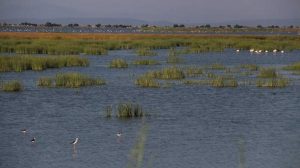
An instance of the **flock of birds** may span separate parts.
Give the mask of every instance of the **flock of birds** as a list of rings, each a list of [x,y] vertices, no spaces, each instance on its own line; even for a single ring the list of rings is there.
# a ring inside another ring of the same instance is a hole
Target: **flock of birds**
[[[73,139],[73,141],[69,144],[73,144],[74,146],[78,143],[79,139],[77,136],[74,141]],[[118,131],[120,132],[116,133],[116,135],[119,139],[122,135],[122,131]],[[27,129],[23,129],[20,131],[24,134],[28,133],[27,132]],[[36,143],[36,139],[34,136],[31,140],[32,143]]]
[[[252,48],[252,49],[249,50],[250,53],[257,53],[257,54],[265,52],[263,53],[269,53],[269,51],[267,50],[263,50],[265,51],[258,49],[260,50],[256,50]],[[284,50],[279,50],[275,49],[271,52],[275,53],[280,52],[280,53],[284,53]],[[237,48],[236,52],[240,52],[239,48],[238,50]]]

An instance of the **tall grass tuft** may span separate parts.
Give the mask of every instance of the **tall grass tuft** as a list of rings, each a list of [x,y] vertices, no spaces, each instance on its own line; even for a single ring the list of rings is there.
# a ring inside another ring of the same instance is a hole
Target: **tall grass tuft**
[[[1,56],[0,59],[0,72],[11,72],[9,71],[21,72],[26,70],[30,70],[39,71],[44,70],[48,68],[60,68],[64,67],[81,66],[88,66],[89,62],[87,58],[82,58],[79,56],[37,56],[23,55],[21,56]]]
[[[261,79],[257,80],[256,85],[258,87],[274,88],[283,88],[288,86],[289,82],[289,80],[288,79],[280,78],[274,78],[270,79]]]
[[[159,65],[159,62],[155,60],[135,60],[133,63],[133,64],[138,65]]]
[[[211,81],[211,86],[214,87],[218,88],[229,87],[237,87],[238,85],[237,79],[236,81],[234,78],[226,78],[219,76],[217,77]]]
[[[38,81],[37,85],[41,87],[52,87],[53,83],[52,79],[48,77],[42,77],[38,79]]]
[[[109,67],[112,68],[127,68],[128,67],[128,63],[123,59],[113,59],[110,63]]]
[[[101,79],[95,79],[83,74],[77,73],[59,73],[61,74],[57,74],[55,78],[55,83],[56,87],[57,87],[76,88],[85,86],[100,85],[104,85],[105,83],[105,81]]]
[[[23,87],[22,89],[22,85],[21,82],[20,82],[16,80],[12,80],[14,81],[9,81],[2,84],[2,90],[6,92],[17,92],[22,91]]]
[[[131,103],[122,103],[117,106],[117,117],[120,118],[137,118],[144,117],[145,115],[145,113],[140,105]]]
[[[153,51],[149,48],[140,48],[136,50],[137,55],[140,56],[156,56],[157,54],[157,53]]]
[[[259,78],[277,78],[278,76],[278,75],[275,69],[273,68],[261,68],[258,75]]]
[[[254,64],[243,64],[239,66],[241,67],[239,68],[246,69],[252,71],[257,71],[259,68],[259,66]]]
[[[185,69],[184,68],[184,72],[187,77],[195,77],[199,76],[203,74],[203,70],[201,68],[197,67],[189,67]]]
[[[298,71],[300,71],[300,62],[295,62],[297,63],[294,63],[290,65],[283,67],[284,70]]]
[[[148,72],[145,74],[147,77],[159,79],[168,80],[176,80],[183,79],[185,78],[184,71],[181,69],[177,67],[168,67],[166,68],[165,68],[159,71],[152,71]]]
[[[44,77],[40,78],[37,83],[38,86],[43,87],[52,87],[53,85],[56,87],[73,88],[77,88],[87,86],[100,85],[104,85],[105,83],[106,82],[102,79],[98,79],[92,78],[86,75],[78,73],[72,72],[68,73],[58,73],[54,78]]]
[[[135,84],[141,87],[157,88],[161,87],[160,86],[159,82],[158,82],[154,79],[150,77],[148,77],[144,75],[143,75],[139,77],[135,80]]]

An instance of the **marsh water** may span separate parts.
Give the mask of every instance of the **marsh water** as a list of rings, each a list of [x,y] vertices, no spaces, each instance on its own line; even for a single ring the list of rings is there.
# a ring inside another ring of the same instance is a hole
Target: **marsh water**
[[[213,88],[209,86],[194,86],[179,84],[175,82],[172,86],[163,88],[141,88],[135,85],[134,81],[137,76],[149,70],[159,69],[167,65],[166,60],[167,50],[159,50],[159,55],[150,58],[161,61],[162,65],[146,66],[137,66],[131,65],[126,69],[111,69],[106,67],[113,58],[124,58],[130,62],[140,58],[132,50],[122,51],[110,51],[108,56],[84,56],[90,59],[90,67],[77,67],[57,69],[49,69],[41,72],[29,71],[18,73],[0,73],[1,80],[18,79],[24,84],[24,91],[16,93],[0,92],[0,168],[51,168],[55,167],[74,168],[88,168],[92,167],[115,168],[126,167],[130,161],[130,154],[135,144],[138,133],[142,125],[146,124],[148,128],[146,136],[145,153],[143,167],[169,168],[232,168],[236,167],[251,168],[298,168],[300,164],[300,76],[292,75],[293,84],[285,88],[276,89],[260,88],[253,86],[240,86],[236,88]],[[181,57],[186,61],[180,66],[191,65],[205,65],[218,62],[228,66],[250,63],[267,66],[280,67],[296,61],[300,61],[300,51],[287,52],[283,54],[263,54],[257,55],[246,52],[235,53],[232,49],[219,53],[206,53],[195,55],[185,55]],[[76,89],[40,88],[36,86],[37,79],[42,76],[53,76],[58,72],[79,72],[96,77],[100,76],[106,80],[107,84],[103,86],[88,87]],[[124,102],[134,102],[140,104],[150,116],[140,119],[121,120],[113,117],[109,119],[105,117],[105,107]],[[75,150],[71,143],[77,136],[79,140]],[[123,134],[120,139],[115,135],[121,129]],[[24,128],[29,129],[25,135],[19,131]],[[36,138],[36,143],[31,143],[32,136]]]

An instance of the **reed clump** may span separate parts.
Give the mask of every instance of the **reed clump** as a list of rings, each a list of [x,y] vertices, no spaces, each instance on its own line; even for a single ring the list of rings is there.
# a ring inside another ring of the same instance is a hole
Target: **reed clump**
[[[142,108],[139,104],[127,103],[122,103],[117,106],[117,113],[116,117],[119,118],[140,118],[145,116],[146,115]]]
[[[0,72],[12,72],[10,71],[21,72],[27,70],[41,71],[50,68],[60,68],[64,67],[81,66],[88,66],[89,62],[87,58],[82,58],[79,56],[37,56],[23,55],[21,56],[1,56],[0,59]]]
[[[128,68],[128,63],[123,59],[113,59],[110,63],[109,67],[112,68]]]
[[[211,81],[211,86],[214,87],[218,88],[229,87],[238,87],[238,83],[236,79],[232,78],[225,78],[221,76],[219,76],[217,77]]]
[[[259,75],[258,73],[257,77],[262,78],[275,78],[279,77],[278,72],[277,74],[276,69],[272,68],[261,68],[259,71]]]
[[[52,87],[52,86],[56,87],[73,88],[77,88],[86,86],[103,85],[105,84],[105,81],[103,79],[99,79],[93,78],[83,74],[72,72],[68,72],[70,73],[58,73],[54,78],[44,77],[40,78],[37,83],[38,86],[43,87]]]
[[[168,80],[177,80],[184,79],[185,77],[184,71],[181,69],[177,67],[168,67],[161,70],[157,71],[152,71],[148,72],[145,74],[147,77],[159,79]]]
[[[160,63],[158,61],[154,60],[136,60],[132,63],[135,65],[159,65]]]
[[[157,54],[157,53],[153,51],[149,48],[140,48],[136,50],[137,55],[140,56],[156,56]]]
[[[300,62],[297,62],[290,65],[288,65],[282,68],[285,70],[296,71],[300,71]]]
[[[246,69],[252,71],[258,71],[259,67],[258,65],[254,64],[243,64],[239,66],[241,67],[239,68]]]
[[[52,87],[53,86],[53,82],[52,78],[48,77],[42,77],[38,79],[38,81],[37,85],[41,87]]]
[[[184,69],[184,74],[188,77],[195,77],[199,76],[203,74],[203,69],[195,66],[193,67],[189,67]]]
[[[158,88],[160,87],[160,83],[158,82],[154,79],[150,77],[143,75],[140,77],[139,77],[135,80],[135,84],[141,87],[150,88]]]
[[[217,63],[215,63],[209,66],[209,68],[213,70],[225,70],[226,68],[223,64]]]
[[[256,85],[258,87],[274,88],[283,88],[288,86],[289,82],[289,80],[284,78],[273,78],[271,79],[261,79],[257,80]]]
[[[23,88],[21,82],[20,82],[16,80],[11,80],[13,81],[8,81],[3,83],[1,87],[3,91],[8,92],[18,92],[23,90]]]

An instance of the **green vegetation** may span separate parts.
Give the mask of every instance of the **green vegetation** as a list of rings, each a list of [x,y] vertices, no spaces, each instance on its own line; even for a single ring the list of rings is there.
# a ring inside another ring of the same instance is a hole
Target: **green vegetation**
[[[137,118],[144,117],[145,115],[145,113],[140,105],[131,103],[122,103],[117,106],[117,118]]]
[[[176,80],[183,79],[185,78],[184,71],[181,69],[177,67],[168,67],[166,68],[165,68],[159,71],[151,71],[146,73],[145,76],[152,78],[158,79],[169,80]]]
[[[148,77],[144,75],[142,76],[137,78],[135,82],[135,84],[141,87],[157,88],[161,87],[160,86],[160,84],[154,79],[150,77]]]
[[[156,56],[157,54],[157,53],[153,51],[152,52],[150,48],[139,48],[138,50],[137,48],[136,54],[137,52],[138,56]]]
[[[171,50],[170,48],[167,59],[167,63],[171,64],[175,64],[182,63],[183,61],[183,59],[179,57],[178,52],[174,49],[172,48]]]
[[[278,75],[275,69],[273,68],[261,68],[258,75],[259,78],[277,78],[278,76]]]
[[[259,68],[259,66],[254,64],[244,64],[240,65],[240,68],[252,71],[257,71]]]
[[[275,78],[271,79],[261,79],[257,80],[256,85],[258,87],[276,88],[282,88],[288,86],[289,82],[289,80],[288,79],[280,78]]]
[[[56,74],[55,78],[53,78],[43,77],[38,80],[38,84],[36,85],[43,87],[52,87],[54,83],[54,87],[76,88],[87,86],[100,85],[104,85],[105,83],[106,82],[102,79],[95,79],[83,74],[77,73],[58,73],[60,74]]]
[[[200,68],[195,66],[193,67],[189,67],[184,69],[184,74],[188,77],[195,77],[199,76],[203,74],[203,72],[202,68]]]
[[[128,66],[127,62],[123,59],[113,59],[110,63],[109,67],[112,68],[127,68]]]
[[[13,80],[12,81],[4,82],[1,87],[3,91],[8,92],[17,92],[22,91],[23,87],[22,89],[22,85],[19,81]]]
[[[295,62],[297,63],[294,63],[290,65],[283,67],[284,70],[296,71],[300,71],[300,62]]]
[[[229,36],[215,35],[199,36],[183,34],[181,35],[177,34],[170,35],[172,34],[81,34],[59,33],[6,33],[2,32],[0,35],[0,53],[10,53],[33,54],[71,55],[83,53],[95,55],[102,54],[106,54],[108,50],[136,49],[139,55],[154,55],[153,49],[169,49],[179,47],[186,47],[189,49],[184,52],[197,53],[218,51],[222,51],[227,48],[237,48],[241,50],[248,50],[252,48],[270,51],[274,49],[288,51],[300,49],[300,37],[296,36],[241,36]]]
[[[39,78],[37,85],[41,87],[52,87],[53,81],[51,78],[47,77],[41,77],[43,78]]]
[[[238,83],[236,79],[232,78],[227,78],[220,76],[217,77],[211,81],[211,86],[214,87],[218,88],[229,87],[237,87],[238,85]]]
[[[155,60],[135,60],[133,63],[133,64],[138,65],[159,65],[159,62]]]
[[[215,63],[211,65],[207,68],[214,70],[225,70],[226,68],[223,64]]]
[[[112,105],[110,106],[106,106],[105,111],[106,112],[106,116],[107,118],[111,118],[112,116],[112,114],[113,110]]]
[[[64,67],[81,66],[88,66],[89,62],[87,58],[82,58],[79,56],[35,56],[23,55],[21,56],[1,56],[0,59],[0,72],[11,72],[9,71],[21,72],[26,70],[30,70],[39,71],[44,70],[48,68],[60,68]]]

